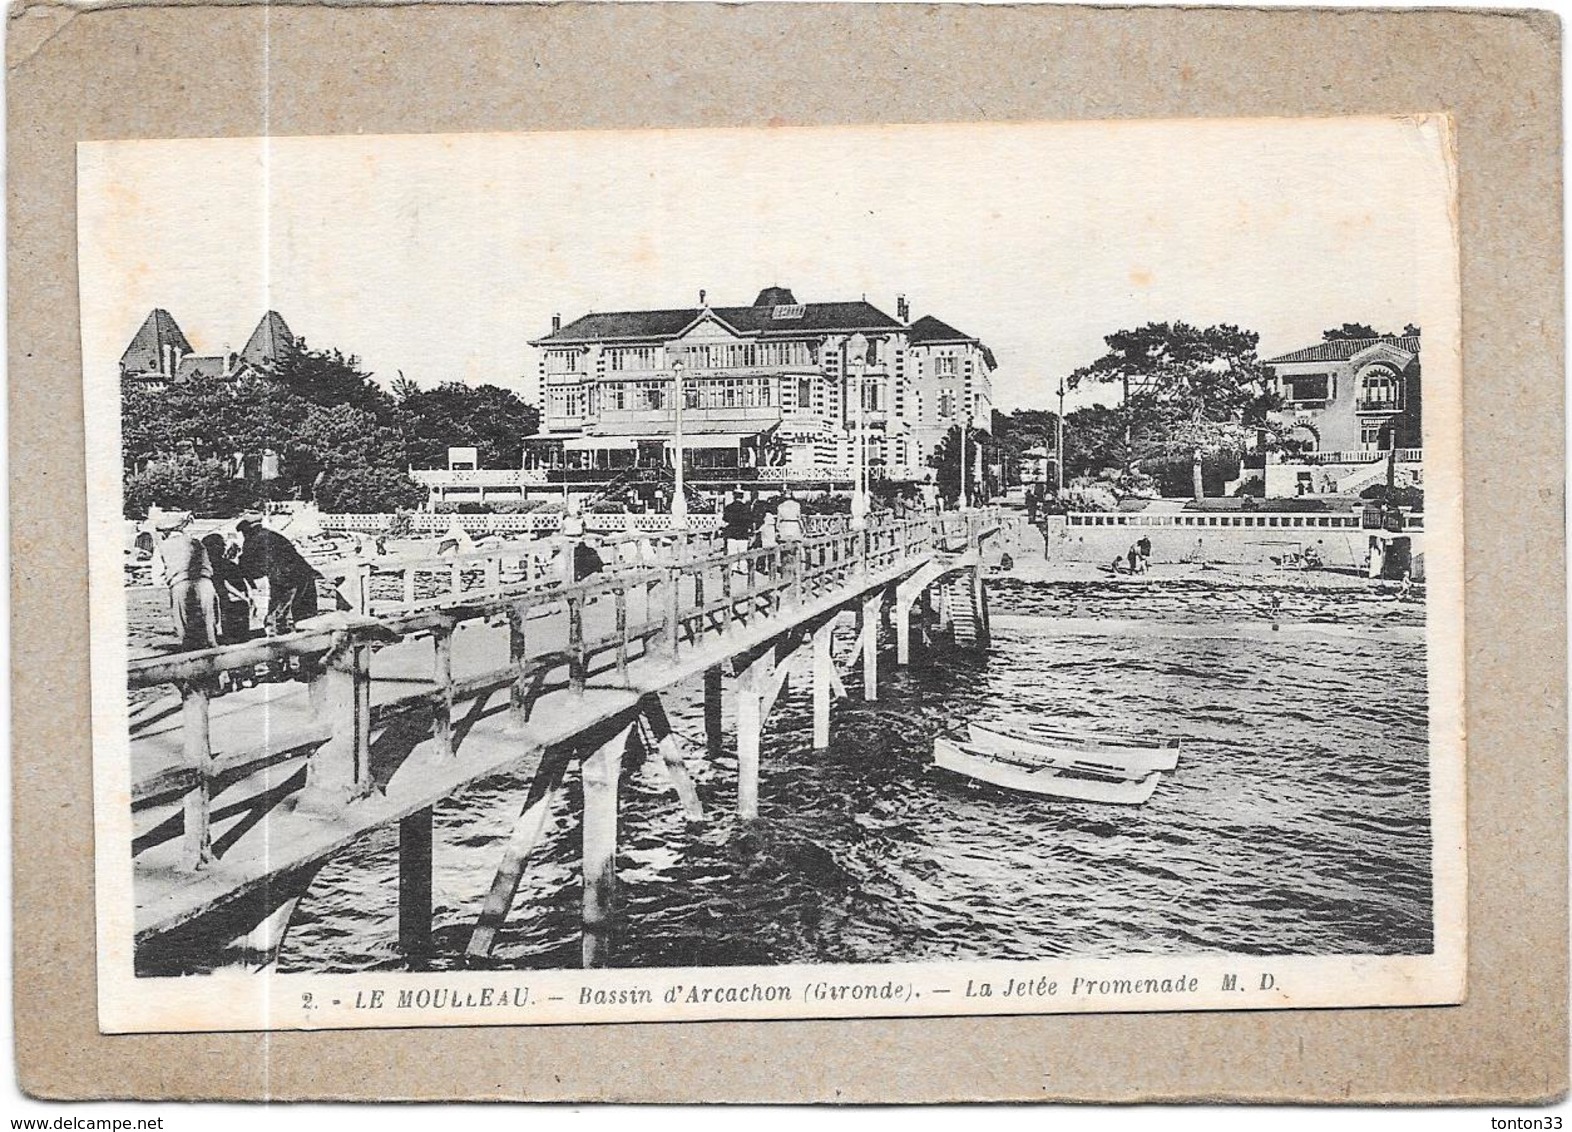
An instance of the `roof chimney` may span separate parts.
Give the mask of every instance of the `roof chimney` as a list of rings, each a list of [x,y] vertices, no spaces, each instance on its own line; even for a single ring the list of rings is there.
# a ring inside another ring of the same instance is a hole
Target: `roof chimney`
[[[906,295],[902,294],[897,294],[897,320],[904,324],[909,323],[909,307]]]
[[[699,289],[699,303],[701,307],[706,306],[706,297],[707,293],[705,289]]]
[[[555,333],[561,329],[561,317],[560,313],[554,313],[552,317],[552,331]]]

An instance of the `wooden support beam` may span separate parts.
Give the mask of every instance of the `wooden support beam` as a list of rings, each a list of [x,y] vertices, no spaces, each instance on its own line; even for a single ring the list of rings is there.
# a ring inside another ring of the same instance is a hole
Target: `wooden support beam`
[[[704,710],[706,745],[706,753],[711,761],[717,760],[723,752],[722,701],[722,669],[717,665],[706,670],[704,676]]]
[[[333,732],[309,763],[307,788],[301,793],[299,805],[308,810],[332,813],[363,793],[370,782],[370,693],[369,647],[355,644],[348,633],[338,632],[332,649],[312,681],[320,685],[310,697],[314,706],[318,706]]]
[[[863,698],[868,701],[876,701],[878,690],[878,639],[884,595],[880,592],[864,599],[861,612],[861,652],[863,672]]]
[[[796,642],[790,645],[791,650],[778,659],[767,686],[762,692],[760,711],[762,719],[767,719],[777,699],[789,681],[793,664],[798,656]]]
[[[915,593],[908,599],[904,589],[898,589],[896,599],[893,605],[893,613],[897,642],[897,665],[906,666],[911,663],[911,628],[912,610],[915,604]]]
[[[203,678],[182,685],[182,734],[185,766],[196,772],[196,782],[185,794],[183,805],[184,828],[181,857],[181,867],[190,872],[212,863],[213,855],[210,827],[210,793],[212,785],[213,763],[210,734],[210,683]]]
[[[298,905],[300,892],[284,900],[251,930],[233,941],[225,950],[235,955],[234,964],[252,972],[260,971],[272,966],[276,962],[295,909]]]
[[[735,690],[736,702],[738,757],[738,815],[745,820],[756,818],[758,813],[758,788],[760,753],[764,717],[762,700],[765,690],[773,684],[775,664],[774,652],[772,648],[758,657],[739,677]]]
[[[663,638],[667,655],[674,659],[677,653],[681,628],[680,607],[680,589],[682,573],[678,567],[671,566],[666,569],[664,581],[662,585],[662,597],[664,613]]]
[[[691,821],[702,821],[704,817],[703,807],[692,780],[683,761],[681,748],[673,731],[663,705],[658,695],[650,694],[641,699],[640,710],[647,723],[668,777],[677,793],[687,818]]]
[[[454,700],[452,666],[452,653],[455,625],[451,622],[433,629],[433,682],[437,690],[433,702],[433,735],[435,742],[435,757],[440,761],[453,758],[452,720]]]
[[[987,594],[983,567],[980,562],[972,571],[973,595],[973,604],[977,628],[977,644],[981,650],[989,647],[991,639],[987,608]]]
[[[626,589],[620,586],[614,591],[615,609],[615,626],[618,639],[616,658],[616,667],[619,684],[626,686],[628,677],[629,651],[629,629],[627,595]]]
[[[581,759],[581,776],[583,788],[582,847],[583,898],[582,915],[583,928],[582,956],[584,968],[604,967],[609,962],[610,933],[615,915],[619,788],[623,758],[632,724],[624,724],[591,754]]]
[[[829,744],[829,721],[832,681],[838,681],[834,670],[831,646],[834,624],[833,619],[824,622],[813,630],[812,641],[813,749],[826,749]]]
[[[508,609],[509,636],[509,658],[514,677],[510,687],[509,726],[516,729],[522,728],[527,722],[529,713],[529,680],[527,672],[527,637],[526,628],[528,603],[519,601]]]
[[[398,924],[400,949],[406,957],[419,960],[430,956],[432,927],[433,807],[426,807],[402,819],[399,824],[399,901]]]
[[[528,857],[549,827],[553,806],[560,789],[568,759],[566,751],[547,751],[532,780],[527,798],[504,850],[503,855],[467,948],[469,957],[480,958],[489,956],[497,934],[511,909]]]
[[[587,657],[585,651],[584,624],[584,596],[574,594],[567,597],[568,621],[568,667],[569,673],[568,688],[573,696],[582,696],[587,681]]]

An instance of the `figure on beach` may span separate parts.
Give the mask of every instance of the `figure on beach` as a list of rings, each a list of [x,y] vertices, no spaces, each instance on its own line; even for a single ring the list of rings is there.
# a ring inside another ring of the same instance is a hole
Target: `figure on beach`
[[[1148,537],[1144,536],[1131,546],[1127,553],[1129,572],[1133,574],[1146,574],[1151,552],[1151,543]]]

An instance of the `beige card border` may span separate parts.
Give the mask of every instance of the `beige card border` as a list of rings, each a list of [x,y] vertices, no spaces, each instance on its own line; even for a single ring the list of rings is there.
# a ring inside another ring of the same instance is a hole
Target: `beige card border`
[[[825,1100],[1256,1098],[1344,1100],[1545,1099],[1566,1089],[1565,613],[1559,481],[1562,470],[1559,27],[1534,13],[826,6],[565,7],[24,9],[12,14],[10,51],[11,367],[14,696],[14,889],[17,1058],[24,1087],[45,1096]],[[1458,1007],[1251,1014],[974,1018],[174,1036],[100,1036],[94,1003],[86,604],[60,600],[86,579],[73,206],[74,142],[121,137],[1088,118],[1383,113],[1449,110],[1458,124],[1464,316],[1470,867],[1469,1001]],[[634,43],[641,63],[615,78]]]

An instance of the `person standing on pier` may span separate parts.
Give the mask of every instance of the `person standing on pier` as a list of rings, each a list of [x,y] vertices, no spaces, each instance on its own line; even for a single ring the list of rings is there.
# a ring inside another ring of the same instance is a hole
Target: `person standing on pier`
[[[1025,500],[1028,522],[1033,527],[1037,526],[1039,503],[1036,485],[1032,485],[1027,488]]]
[[[184,650],[216,648],[220,611],[213,576],[213,568],[204,545],[185,530],[194,517],[188,512],[160,512],[153,522],[157,531],[156,556],[168,591],[174,630]]]
[[[264,527],[258,518],[245,518],[237,524],[243,539],[239,565],[240,572],[251,584],[266,579],[268,587],[268,607],[264,619],[264,629],[269,636],[285,634],[293,631],[297,622],[318,615],[317,581],[321,577],[286,536]]]
[[[748,549],[751,541],[753,518],[753,510],[747,502],[742,490],[733,491],[732,499],[723,506],[722,513],[722,526],[721,531],[727,555],[740,553]]]
[[[787,493],[777,507],[776,516],[778,538],[782,543],[791,544],[800,541],[803,536],[802,507],[792,491]]]
[[[251,605],[248,599],[246,580],[237,563],[230,558],[224,536],[216,531],[203,538],[202,542],[210,561],[220,614],[217,637],[220,644],[232,644],[249,640],[251,629]]]

